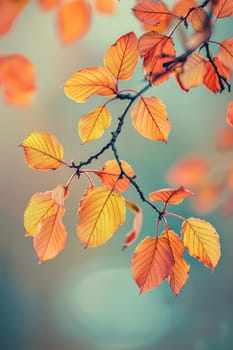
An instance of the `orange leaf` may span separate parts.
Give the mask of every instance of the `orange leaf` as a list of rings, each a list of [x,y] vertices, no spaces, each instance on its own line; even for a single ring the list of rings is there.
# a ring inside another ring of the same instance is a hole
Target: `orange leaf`
[[[150,193],[149,198],[152,201],[160,201],[165,203],[174,204],[178,204],[182,203],[185,197],[191,196],[194,194],[188,190],[187,190],[182,186],[177,189],[173,189],[169,188],[158,190]]]
[[[220,197],[223,191],[223,185],[218,182],[214,180],[208,179],[202,183],[196,191],[195,195],[192,200],[192,203],[197,213],[205,214],[215,209],[219,202]]]
[[[92,111],[84,116],[79,120],[78,127],[79,135],[81,139],[84,144],[88,142],[96,139],[99,138],[103,135],[105,128],[108,128],[111,122],[111,115],[109,111],[106,107],[105,105],[102,105],[98,106]]]
[[[61,0],[38,0],[39,4],[39,5],[41,8],[41,9],[45,10],[49,10],[61,3]]]
[[[199,7],[192,11],[191,20],[192,25],[193,29],[197,32],[201,32],[207,29],[207,28],[210,24],[210,18],[208,15],[208,14],[203,8]]]
[[[102,14],[110,14],[110,15],[115,13],[116,11],[116,0],[94,0],[94,5],[97,11]]]
[[[57,19],[58,35],[60,39],[63,43],[70,43],[81,38],[88,30],[90,26],[91,20],[91,13],[89,3],[85,0],[73,0],[69,1],[64,1],[59,8],[57,14]]]
[[[124,192],[130,185],[130,181],[124,176],[120,179],[117,182],[117,178],[119,177],[121,171],[117,161],[115,160],[110,160],[105,163],[102,169],[102,171],[93,171],[96,175],[100,177],[103,186],[107,187],[111,189],[115,188],[114,189],[120,192]],[[121,160],[122,167],[125,172],[131,177],[135,175],[135,174],[133,170],[129,164],[125,161]]]
[[[198,5],[196,1],[192,0],[179,0],[177,1],[176,1],[174,6],[172,10],[172,14],[173,13],[178,16],[185,17],[191,8],[197,7]],[[189,20],[192,14],[193,13],[191,13],[188,17]]]
[[[176,73],[175,76],[177,80],[177,82],[181,89],[185,90],[183,91],[188,91],[190,88],[199,86],[203,81],[206,71],[206,61],[205,57],[200,54],[192,53],[187,59],[181,67],[183,67],[182,68],[181,72]]]
[[[167,118],[166,107],[160,99],[156,97],[142,97],[141,95],[140,99],[132,110],[132,119],[133,125],[138,132],[143,136],[151,140],[158,140],[162,141],[166,143],[167,141],[171,126],[170,122]]]
[[[162,2],[153,2],[150,0],[139,0],[138,2],[133,9],[134,15],[143,23],[154,26],[158,24],[162,21],[166,19],[167,17],[172,15],[167,8]]]
[[[215,70],[213,66],[210,61],[207,61],[206,64],[206,73],[204,77],[203,83],[208,89],[214,93],[220,92],[221,91],[221,87],[219,81],[218,75],[217,75]],[[213,60],[215,64],[220,75],[224,76],[227,80],[230,80],[231,74],[230,70],[224,66],[221,62],[218,57],[214,57]]]
[[[40,227],[42,220],[56,213],[58,206],[64,206],[64,201],[66,193],[64,185],[58,185],[53,191],[49,191],[42,193],[37,193],[32,196],[25,210],[24,215],[24,224],[26,231],[25,237],[33,236],[37,233]]]
[[[227,17],[233,15],[233,4],[232,0],[211,0],[211,4],[210,2],[212,12],[213,12],[216,17],[219,18]]]
[[[226,178],[225,180],[227,185],[230,190],[233,190],[233,166],[231,165],[230,164],[229,169],[228,168],[226,174]]]
[[[143,63],[144,73],[146,77],[152,84],[157,85],[169,78],[172,73],[171,69],[167,71],[163,65],[167,62],[172,61],[176,56],[174,45],[172,38],[155,32],[150,32],[146,33],[140,37],[138,46],[140,54],[144,59]]]
[[[229,126],[233,127],[233,100],[229,102],[227,112],[227,122]]]
[[[168,182],[175,186],[179,186],[181,185],[189,187],[193,187],[198,186],[203,179],[209,171],[209,165],[206,159],[200,156],[194,155],[190,155],[182,158],[172,166],[169,170],[167,174]]]
[[[178,295],[183,287],[186,283],[188,279],[189,275],[190,266],[183,258],[183,254],[184,246],[183,242],[176,233],[170,230],[163,232],[162,236],[166,237],[169,241],[170,246],[175,262],[174,266],[173,266],[170,274],[169,275],[167,280],[169,285],[171,289],[175,295]]]
[[[111,72],[105,68],[101,67],[89,67],[91,68],[82,69],[75,73],[72,77],[68,79],[64,86],[64,90],[67,96],[73,100],[81,103],[86,102],[88,98],[94,94],[97,94],[103,96],[113,96],[116,92],[116,86],[114,78]]]
[[[78,212],[79,220],[77,226],[77,233],[79,238],[84,245],[85,248],[98,246],[108,241],[119,227],[125,220],[126,207],[124,198],[118,193],[108,189],[99,187],[91,187],[85,194],[80,203],[80,208]]]
[[[172,268],[174,264],[174,260],[168,239],[165,237],[153,238],[148,236],[137,246],[133,256],[132,263],[132,271],[133,277],[140,290],[140,293],[143,293],[147,291],[160,285],[163,281],[166,278],[170,275]]]
[[[221,255],[220,248],[219,237],[214,227],[208,222],[204,220],[197,218],[189,218],[183,222],[182,227],[182,232],[183,237],[184,245],[187,248],[190,255],[195,257],[206,266],[210,268],[215,268],[219,260]]]
[[[7,55],[0,57],[0,85],[2,85],[3,93],[4,97],[7,102],[17,106],[27,107],[31,103],[35,93],[35,69],[33,65],[26,57],[19,55]]]
[[[133,222],[133,226],[130,232],[127,233],[124,245],[123,245],[122,249],[124,249],[131,245],[135,242],[138,237],[141,230],[142,225],[143,221],[143,216],[142,209],[134,202],[130,201],[126,201],[126,205],[135,215],[134,221]]]
[[[12,27],[15,21],[20,13],[26,5],[28,2],[28,0],[16,0],[18,1],[12,0],[1,0],[0,3],[0,35],[3,35],[7,33]]]
[[[130,78],[133,74],[138,61],[138,57],[137,38],[133,31],[122,36],[117,40],[115,44],[111,45],[107,50],[104,57],[104,62],[105,66],[109,69],[116,78],[117,79],[125,80]]]
[[[228,68],[232,70],[233,70],[233,38],[229,38],[220,43],[220,47],[219,49],[218,56],[222,63]]]
[[[224,127],[219,130],[216,139],[216,143],[218,148],[222,151],[231,150],[233,147],[233,129],[227,126],[228,127]]]
[[[20,145],[24,150],[25,161],[28,166],[34,169],[41,170],[54,170],[59,168],[62,164],[62,160],[64,153],[62,145],[60,144],[55,136],[47,132],[32,132]]]
[[[47,217],[42,220],[39,232],[34,236],[33,243],[35,249],[39,258],[39,264],[45,261],[53,258],[59,254],[64,248],[66,241],[67,234],[64,226],[61,219],[65,212],[65,208],[58,206],[56,212],[52,215]]]

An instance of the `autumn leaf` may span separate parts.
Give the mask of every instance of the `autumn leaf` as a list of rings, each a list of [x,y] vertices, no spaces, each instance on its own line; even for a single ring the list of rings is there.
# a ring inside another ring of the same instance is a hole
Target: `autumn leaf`
[[[3,35],[10,31],[15,21],[24,8],[27,4],[29,0],[16,0],[18,1],[10,0],[1,0],[0,3],[0,35]]]
[[[103,67],[89,67],[91,68],[82,69],[77,72],[69,79],[67,81],[64,86],[64,90],[67,96],[73,100],[81,103],[86,102],[88,98],[94,94],[96,94],[109,97],[114,95],[116,92],[116,84],[113,76],[110,71]]]
[[[64,153],[62,145],[60,144],[55,136],[47,132],[32,132],[20,145],[24,150],[24,155],[26,164],[31,168],[39,170],[54,170],[59,168],[62,164],[62,160]]]
[[[39,6],[42,8],[40,9],[46,10],[50,10],[60,4],[62,0],[38,0]]]
[[[137,246],[132,259],[132,270],[133,278],[140,289],[140,293],[143,293],[152,289],[160,285],[163,281],[166,278],[170,275],[172,268],[174,264],[174,260],[168,239],[165,237],[153,238],[148,236]]]
[[[35,69],[33,64],[25,57],[21,55],[8,55],[4,56],[0,56],[0,86],[2,87],[3,93],[5,100],[9,103],[17,106],[24,107],[28,106],[32,101],[35,94],[36,89],[35,76]]]
[[[74,0],[70,1],[64,1],[58,9],[57,14],[57,21],[58,35],[60,40],[64,43],[70,43],[81,38],[88,30],[90,26],[91,22],[91,12],[89,4],[86,0]]]
[[[155,26],[167,18],[167,17],[172,15],[167,8],[162,2],[153,2],[149,0],[139,0],[133,9],[134,15],[143,23],[150,25]]]
[[[233,70],[233,38],[229,38],[220,43],[220,47],[219,49],[218,56],[221,62],[227,67],[232,70]]]
[[[85,248],[101,245],[108,241],[119,227],[125,220],[126,207],[124,198],[118,193],[112,190],[100,187],[93,187],[87,191],[80,203],[80,208],[78,212],[79,220],[77,226],[77,233],[79,238],[84,245]]]
[[[204,220],[197,218],[189,218],[184,221],[182,225],[182,232],[184,245],[187,249],[190,255],[195,257],[206,266],[211,269],[215,268],[221,256],[220,247],[219,237],[217,233],[215,228],[208,222]]]
[[[183,287],[186,283],[188,279],[189,275],[190,266],[183,258],[184,245],[182,240],[176,233],[171,230],[167,230],[162,233],[162,237],[166,237],[168,239],[169,243],[175,263],[172,268],[171,272],[168,277],[167,280],[169,285],[171,289],[175,295],[178,295]]]
[[[176,1],[172,9],[172,13],[176,15],[177,16],[184,17],[187,15],[191,8],[194,8],[198,6],[198,4],[196,1],[192,0],[180,0]],[[192,12],[191,12],[187,19],[190,20],[191,16],[192,16]]]
[[[111,122],[111,115],[109,111],[106,107],[105,105],[100,105],[95,108],[95,109],[84,116],[79,120],[78,127],[79,136],[84,144],[88,142],[96,139],[101,137],[103,134],[105,129],[109,127]]]
[[[112,73],[117,79],[125,80],[131,78],[135,70],[138,61],[138,57],[137,38],[133,31],[122,36],[117,40],[115,44],[111,45],[107,50],[104,57],[104,64]]]
[[[207,61],[205,65],[206,65],[206,73],[203,80],[203,84],[211,91],[214,93],[221,92],[221,88],[219,80],[219,76],[217,74],[213,65],[210,61]],[[213,57],[213,61],[216,66],[218,73],[226,78],[227,82],[228,80],[229,82],[231,75],[230,69],[224,66],[221,62],[218,57]]]
[[[103,166],[102,170],[100,171],[93,171],[96,175],[100,177],[103,186],[108,187],[106,188],[114,189],[120,192],[124,192],[130,185],[130,181],[124,176],[121,178],[117,180],[121,172],[120,169],[118,162],[115,160],[108,160]],[[135,176],[134,170],[132,168],[126,161],[122,160],[120,160],[122,167],[126,174],[132,177]]]
[[[192,25],[193,29],[197,32],[201,32],[205,31],[210,24],[210,18],[208,14],[203,8],[199,7],[192,11],[191,20]]]
[[[45,261],[53,258],[57,256],[64,248],[66,241],[67,234],[64,226],[62,222],[62,216],[64,215],[65,209],[64,207],[58,206],[54,214],[46,217],[41,221],[41,225],[38,233],[34,236],[33,243],[35,249],[39,258],[39,263],[43,263]]]
[[[126,204],[127,208],[128,208],[132,211],[135,216],[132,229],[127,233],[124,244],[122,248],[123,249],[124,249],[131,245],[135,242],[138,237],[140,233],[143,221],[143,215],[142,210],[135,202],[129,201],[127,199]]]
[[[228,103],[227,116],[227,122],[229,126],[233,127],[233,100]]]
[[[58,185],[53,191],[49,191],[42,193],[37,193],[32,196],[25,210],[24,215],[24,224],[26,231],[25,237],[34,236],[36,235],[38,231],[41,224],[42,220],[56,213],[59,206],[64,206],[64,200],[67,195],[67,191],[63,185]]]
[[[178,67],[178,72],[175,73],[175,75],[177,82],[181,89],[182,89],[187,92],[190,88],[199,86],[203,81],[206,71],[206,61],[205,57],[200,54],[194,53],[192,53],[182,65]]]
[[[133,125],[138,132],[143,136],[151,140],[158,140],[162,141],[166,143],[167,141],[171,126],[170,122],[167,118],[166,107],[160,99],[156,97],[143,97],[141,96],[139,100],[132,110],[132,119]]]
[[[194,197],[192,199],[192,204],[194,208],[197,213],[206,214],[210,212],[216,208],[219,203],[221,196],[223,193],[223,184],[218,181],[214,179],[210,179],[208,178],[200,184],[198,188],[195,193]]]
[[[228,126],[224,126],[218,130],[218,132],[216,136],[216,144],[217,148],[221,150],[221,151],[225,151],[233,149],[233,130],[232,128]]]
[[[116,11],[117,4],[116,0],[93,0],[96,11],[97,11],[102,14],[114,14]]]
[[[215,1],[217,0],[211,0],[210,5],[211,5],[211,9],[214,14],[217,18],[222,18],[226,17],[231,16],[233,15],[233,4],[232,0],[221,0]]]
[[[186,189],[183,186],[176,189],[168,188],[167,188],[155,191],[150,193],[149,196],[150,201],[159,201],[170,204],[178,204],[182,203],[185,197],[192,196],[193,194],[192,192]]]
[[[175,186],[179,186],[182,185],[186,187],[194,188],[200,184],[208,173],[209,169],[209,164],[207,160],[203,157],[198,155],[190,155],[182,158],[178,161],[171,167],[167,173],[167,178],[169,183]]]

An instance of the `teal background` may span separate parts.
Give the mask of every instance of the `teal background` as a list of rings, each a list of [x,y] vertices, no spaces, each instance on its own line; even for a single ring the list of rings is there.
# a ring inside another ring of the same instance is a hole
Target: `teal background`
[[[68,240],[64,251],[54,260],[38,265],[31,239],[24,239],[23,212],[31,196],[36,192],[49,190],[66,181],[70,174],[66,168],[55,172],[38,172],[30,169],[24,164],[22,149],[16,148],[28,134],[34,131],[48,131],[55,135],[64,146],[66,160],[84,160],[99,149],[108,139],[125,105],[117,101],[111,108],[113,120],[112,127],[105,132],[105,137],[83,146],[77,134],[77,123],[80,117],[88,112],[104,99],[94,97],[86,104],[76,104],[65,96],[62,85],[76,70],[90,66],[102,65],[104,51],[121,35],[133,30],[137,35],[141,35],[141,28],[130,11],[135,1],[120,0],[115,17],[93,14],[92,25],[88,33],[77,43],[70,45],[60,44],[55,32],[55,12],[42,12],[32,0],[18,19],[12,31],[1,39],[1,53],[6,54],[17,53],[25,55],[35,64],[37,71],[37,92],[35,100],[29,108],[23,109],[6,105],[1,96],[0,104],[1,124],[1,195],[0,294],[1,314],[0,321],[1,349],[34,350],[71,350],[75,349],[96,350],[150,350],[154,349],[165,350],[215,350],[232,350],[233,334],[232,218],[222,218],[218,211],[205,216],[217,229],[221,237],[222,257],[216,270],[212,272],[193,259],[187,257],[191,265],[190,279],[178,297],[174,298],[165,281],[159,288],[141,295],[132,279],[130,267],[134,246],[125,251],[121,251],[125,235],[131,227],[133,217],[129,214],[126,223],[108,243],[95,249],[84,250],[76,235],[76,213],[80,199],[87,185],[84,179],[74,183],[67,204],[67,210],[64,220],[68,234]],[[167,187],[165,172],[181,156],[189,153],[216,156],[214,140],[218,128],[225,124],[227,102],[232,99],[232,93],[214,95],[202,87],[192,90],[187,94],[179,89],[171,77],[168,82],[150,90],[147,95],[159,96],[166,105],[172,129],[167,145],[146,140],[133,129],[129,115],[117,145],[121,158],[129,162],[139,176],[138,181],[145,194],[157,189]],[[214,37],[220,41],[233,36],[233,17],[218,21]],[[150,208],[144,206],[144,223],[140,238],[154,234],[156,216]],[[124,82],[122,86],[138,89],[144,85],[140,65],[132,81]],[[188,217],[196,215],[186,199],[185,203],[174,209],[178,214]],[[100,168],[105,160],[113,158],[111,153],[107,153],[93,164],[93,168]],[[126,198],[139,202],[135,190],[131,189],[126,192]],[[228,165],[232,161],[232,153],[220,155]],[[180,222],[170,221],[174,230],[180,230]]]

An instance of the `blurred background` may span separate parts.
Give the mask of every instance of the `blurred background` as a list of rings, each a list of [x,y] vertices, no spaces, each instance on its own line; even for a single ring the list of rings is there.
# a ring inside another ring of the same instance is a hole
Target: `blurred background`
[[[115,16],[103,16],[93,11],[91,28],[85,36],[71,45],[62,45],[57,37],[54,11],[40,11],[36,2],[31,1],[20,15],[11,31],[1,38],[1,52],[5,54],[17,53],[27,56],[36,67],[37,81],[37,92],[33,103],[27,108],[18,108],[7,104],[0,97],[1,131],[1,192],[0,297],[1,315],[0,319],[1,349],[34,350],[100,350],[137,350],[141,349],[180,350],[231,350],[233,346],[233,284],[232,265],[233,223],[232,218],[223,218],[218,210],[203,216],[215,226],[221,238],[222,256],[216,270],[212,272],[193,259],[186,257],[191,264],[190,279],[178,297],[174,297],[165,281],[160,287],[140,296],[131,274],[131,258],[136,245],[129,247],[126,251],[121,250],[124,239],[132,224],[133,217],[130,213],[126,223],[108,243],[95,249],[84,250],[76,234],[77,211],[80,199],[87,186],[86,181],[73,182],[64,220],[69,236],[65,249],[56,259],[38,265],[31,238],[24,239],[23,214],[30,197],[35,193],[53,189],[60,183],[65,183],[70,175],[67,169],[51,172],[39,172],[28,168],[24,162],[22,149],[17,147],[27,135],[34,131],[48,131],[56,136],[65,148],[65,160],[83,161],[96,151],[109,139],[111,128],[106,131],[104,137],[82,147],[77,131],[77,123],[79,118],[94,108],[101,98],[93,96],[87,104],[77,104],[66,97],[61,86],[78,69],[90,66],[102,65],[104,51],[121,35],[133,30],[139,36],[142,32],[141,27],[131,13],[131,9],[135,2],[131,0],[120,0]],[[180,157],[189,153],[215,155],[214,139],[218,128],[224,124],[228,101],[232,100],[232,93],[212,94],[203,87],[193,89],[187,94],[181,91],[171,77],[168,82],[150,90],[148,94],[158,96],[166,105],[172,128],[168,144],[146,140],[134,130],[129,117],[117,144],[121,159],[128,161],[139,176],[138,181],[145,194],[160,188],[168,187],[165,174],[168,168]],[[221,41],[233,36],[232,17],[218,22],[214,37]],[[145,205],[143,230],[140,237],[154,234],[156,215]],[[138,89],[144,85],[140,66],[133,79],[121,86]],[[184,217],[197,216],[187,200],[174,210]],[[124,105],[118,102],[111,106],[114,127]],[[105,160],[112,159],[111,153],[107,153],[92,165],[94,169],[101,168]],[[130,189],[126,192],[126,198],[139,202],[136,192]],[[170,222],[174,229],[180,231],[180,222]],[[229,153],[227,162],[233,161]]]

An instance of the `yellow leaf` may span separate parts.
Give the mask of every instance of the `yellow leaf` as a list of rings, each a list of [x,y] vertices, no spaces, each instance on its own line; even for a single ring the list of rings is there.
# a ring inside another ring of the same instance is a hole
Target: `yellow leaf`
[[[160,99],[156,97],[140,97],[140,99],[132,110],[132,121],[135,128],[140,134],[147,138],[151,140],[159,140],[167,143],[168,136],[170,131],[171,125],[167,118],[166,107]]]
[[[39,170],[54,170],[59,168],[62,164],[62,160],[64,153],[62,145],[60,144],[55,136],[47,132],[33,132],[19,145],[24,148],[25,161],[29,167]]]
[[[77,226],[77,232],[78,236],[86,248],[89,247],[95,247],[108,241],[113,235],[118,228],[125,220],[126,207],[124,198],[118,193],[108,189],[99,187],[91,187],[85,194],[80,204],[80,208],[78,212],[79,220]]]
[[[60,206],[57,206],[57,210],[53,215],[49,216],[42,220],[39,232],[35,236],[33,240],[34,247],[36,251],[39,258],[39,264],[45,261],[53,258],[59,254],[63,249],[65,245],[66,241],[67,234],[64,226],[61,219],[64,214],[65,210],[66,209]]]
[[[189,218],[183,222],[182,227],[182,233],[183,237],[184,245],[187,248],[190,255],[195,257],[199,260],[205,265],[210,268],[215,268],[219,260],[221,255],[219,237],[214,227],[208,222],[204,220],[196,218]]]
[[[122,36],[117,40],[115,44],[111,45],[106,52],[104,58],[104,62],[105,66],[109,69],[116,78],[117,79],[125,80],[130,78],[133,74],[137,64],[138,60],[138,56],[139,54],[137,46],[137,38],[133,31]]]
[[[86,102],[87,99],[94,94],[98,94],[102,96],[113,96],[116,92],[116,85],[113,74],[107,69],[103,67],[89,67],[91,68],[82,69],[75,73],[72,77],[68,79],[64,86],[64,90],[66,95],[71,99],[77,102],[82,103]]]
[[[92,140],[99,138],[103,135],[104,131],[105,128],[109,127],[109,126],[111,122],[111,115],[109,111],[106,107],[105,105],[102,105],[98,106],[92,111],[86,115],[82,117],[79,121],[78,126],[79,135],[81,139],[84,144]]]
[[[168,277],[174,264],[174,260],[168,239],[165,237],[153,238],[148,236],[138,245],[134,253],[132,261],[132,271],[133,277],[139,288],[141,293],[145,292],[160,285],[164,279]]]
[[[25,237],[33,236],[37,233],[40,227],[42,220],[52,215],[56,212],[58,207],[64,205],[64,200],[66,193],[64,185],[58,185],[53,191],[49,191],[42,193],[37,193],[32,196],[25,210],[24,215],[24,224],[26,231]]]

